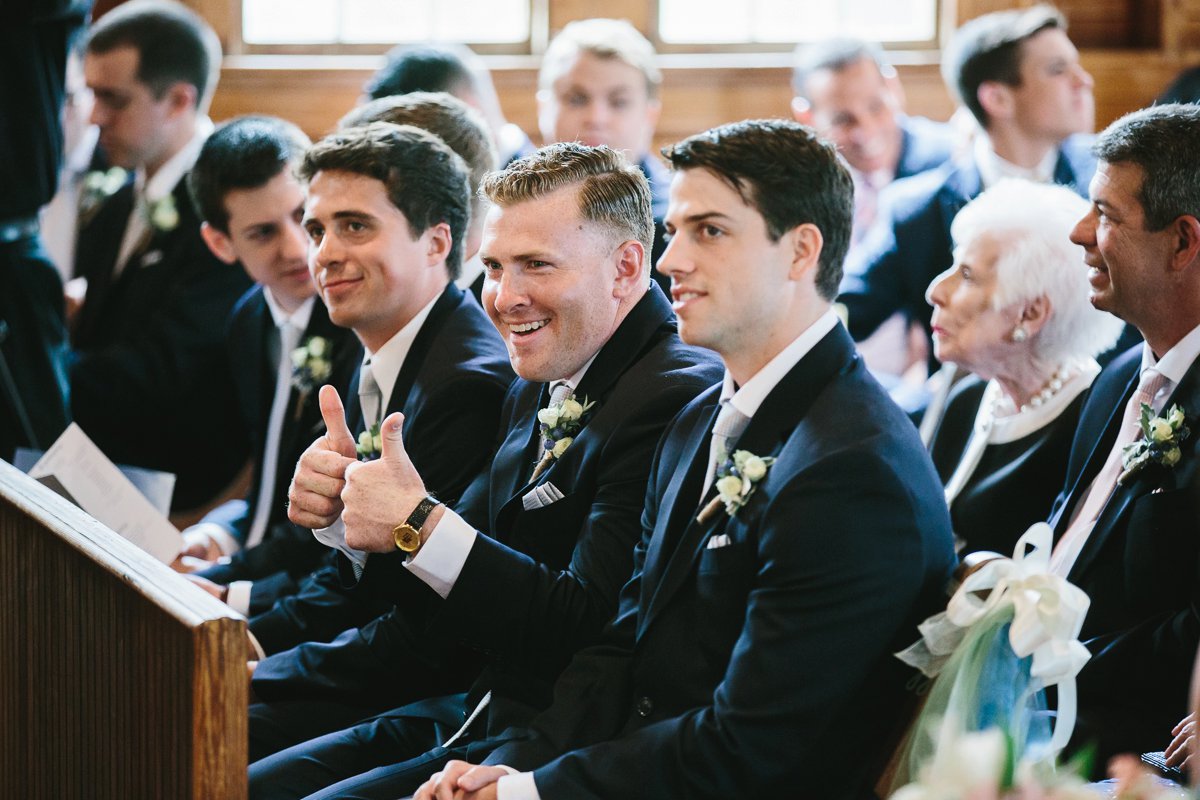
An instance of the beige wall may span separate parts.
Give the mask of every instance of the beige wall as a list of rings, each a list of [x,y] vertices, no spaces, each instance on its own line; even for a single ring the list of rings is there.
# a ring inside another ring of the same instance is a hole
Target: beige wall
[[[1096,80],[1097,124],[1101,127],[1125,112],[1148,104],[1181,68],[1200,62],[1200,0],[1060,0],[1059,4],[1072,20],[1072,35],[1081,45],[1084,64]],[[381,57],[324,55],[282,56],[233,55],[227,58],[212,111],[215,120],[253,111],[292,119],[313,136],[323,135],[354,102],[364,81],[382,61]],[[790,98],[788,56],[782,53],[723,53],[706,55],[664,54],[663,112],[657,139],[664,144],[713,125],[745,118],[786,115]],[[537,58],[532,56],[489,56],[504,112],[536,138],[534,92]],[[944,120],[953,109],[938,72],[936,51],[896,54],[911,111]],[[653,27],[651,4],[642,0],[533,0],[549,17],[552,31],[573,19],[597,15],[624,16],[646,31]],[[187,0],[215,25],[225,42],[234,39],[239,0]],[[945,0],[949,25],[998,8],[1033,5],[1029,0]]]

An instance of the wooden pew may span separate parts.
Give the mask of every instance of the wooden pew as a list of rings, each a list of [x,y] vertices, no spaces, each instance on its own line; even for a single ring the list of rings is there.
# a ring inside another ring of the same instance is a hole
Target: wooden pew
[[[244,619],[57,495],[0,460],[0,797],[41,799],[144,798],[175,800],[246,797],[247,719],[247,649]]]

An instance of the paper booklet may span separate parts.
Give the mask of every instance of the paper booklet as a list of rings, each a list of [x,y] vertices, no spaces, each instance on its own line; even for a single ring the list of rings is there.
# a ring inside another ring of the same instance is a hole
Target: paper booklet
[[[165,517],[174,482],[173,474],[137,469],[134,477],[138,486],[101,452],[77,424],[73,423],[28,471],[29,476],[47,486],[163,563],[171,563],[183,548],[182,535]]]

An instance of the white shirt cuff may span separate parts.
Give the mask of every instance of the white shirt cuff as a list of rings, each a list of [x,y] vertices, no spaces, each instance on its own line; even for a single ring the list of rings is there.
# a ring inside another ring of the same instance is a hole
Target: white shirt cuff
[[[327,528],[313,530],[314,537],[323,544],[341,552],[354,564],[361,570],[366,566],[367,552],[357,550],[348,546],[345,540],[345,528],[340,516]]]
[[[478,533],[457,514],[447,507],[425,543],[414,557],[404,559],[404,564],[406,568],[435,591],[444,599],[450,594],[465,564]]]
[[[233,581],[227,586],[226,604],[244,616],[249,616],[249,610],[252,585],[252,581]]]
[[[532,773],[526,772],[519,773],[511,770],[511,768],[503,767],[510,770],[510,774],[500,778],[497,782],[497,800],[541,800]]]
[[[224,556],[230,556],[239,551],[241,547],[238,541],[223,527],[215,523],[200,522],[186,529],[182,534],[187,545],[198,543],[206,547],[208,541],[212,541]]]

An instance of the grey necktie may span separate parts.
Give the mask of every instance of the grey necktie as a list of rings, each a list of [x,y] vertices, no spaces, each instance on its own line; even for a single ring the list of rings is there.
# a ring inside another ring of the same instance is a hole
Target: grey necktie
[[[382,396],[380,388],[374,377],[370,358],[360,368],[358,393],[365,429],[371,431],[381,423],[380,415],[382,404]]]
[[[750,418],[735,408],[730,399],[721,401],[721,407],[713,426],[710,445],[709,464],[701,497],[706,495],[714,480],[717,467],[730,455],[729,448],[736,442],[750,422]]]
[[[547,408],[560,404],[572,396],[573,388],[570,383],[564,380],[557,383],[552,388]],[[553,449],[545,449],[532,474],[530,482],[536,481],[541,474],[554,462]],[[540,426],[535,420],[535,427],[540,431]]]

